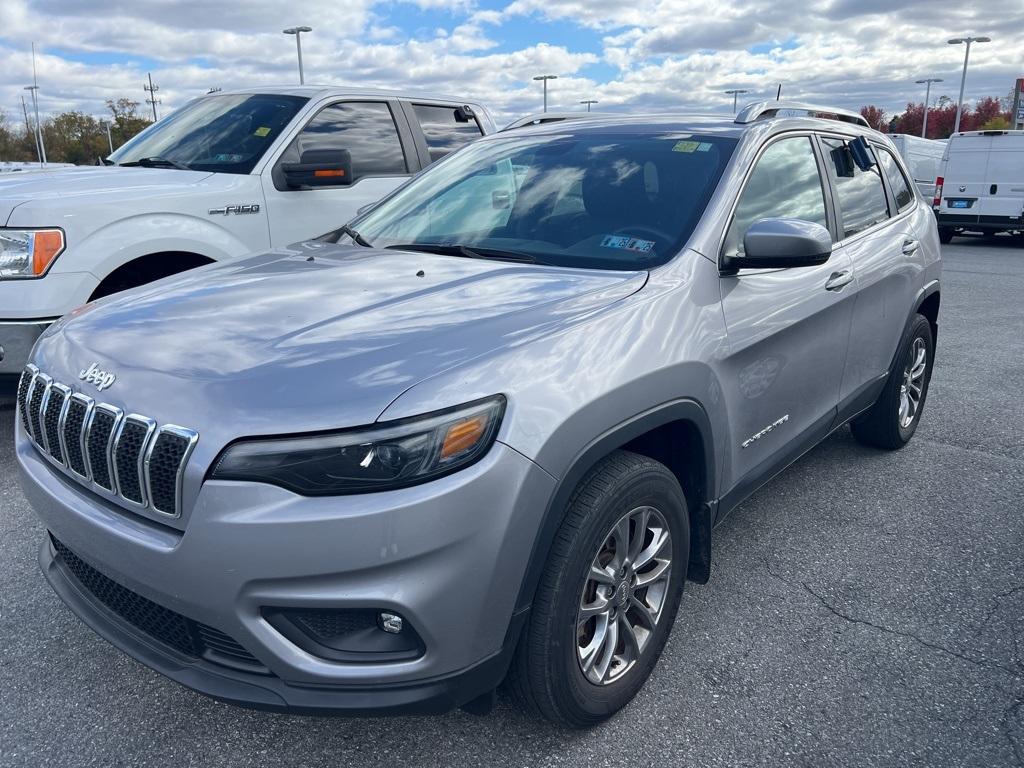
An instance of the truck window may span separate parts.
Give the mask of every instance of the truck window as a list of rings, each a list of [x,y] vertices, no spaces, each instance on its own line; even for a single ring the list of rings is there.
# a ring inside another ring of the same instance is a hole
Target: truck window
[[[894,157],[888,150],[876,148],[875,153],[879,159],[883,170],[885,174],[899,210],[904,210],[915,199],[908,182]]]
[[[299,162],[303,152],[312,149],[346,149],[351,153],[353,182],[364,176],[383,176],[409,173],[395,122],[389,106],[383,102],[343,102],[327,106],[311,119],[281,157],[280,163]]]
[[[850,237],[888,219],[888,205],[879,169],[877,163],[868,171],[861,170],[855,162],[847,141],[839,138],[823,137],[822,141],[829,159],[829,165],[838,198],[843,224],[843,238]]]
[[[800,219],[828,226],[820,174],[810,138],[803,136],[779,140],[770,145],[760,157],[740,197],[726,237],[724,252],[728,255],[734,255],[743,251],[743,236],[752,224],[762,219],[779,217]]]
[[[414,104],[413,109],[424,134],[430,155],[430,161],[435,162],[451,152],[481,136],[482,132],[476,120],[460,121],[456,115],[456,109],[450,106]]]

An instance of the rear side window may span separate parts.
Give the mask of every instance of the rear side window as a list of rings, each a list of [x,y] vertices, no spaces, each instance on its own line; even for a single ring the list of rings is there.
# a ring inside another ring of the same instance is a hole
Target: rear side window
[[[760,157],[739,199],[725,242],[725,255],[734,255],[743,251],[743,235],[753,223],[766,218],[796,218],[828,226],[820,173],[810,138],[803,136],[779,140],[770,145]]]
[[[855,162],[847,140],[835,138],[822,138],[823,143],[829,160],[828,164],[833,175],[843,223],[843,237],[850,237],[886,220],[888,216],[888,205],[881,177],[881,172],[877,163],[868,171],[861,170]]]
[[[445,106],[414,104],[413,109],[419,124],[424,134],[428,148],[431,162],[435,162],[451,152],[481,136],[482,133],[476,119],[460,120],[456,108]]]
[[[875,151],[885,174],[899,210],[903,210],[913,201],[914,197],[908,182],[894,157],[888,150],[875,148]]]
[[[344,102],[325,107],[309,122],[282,156],[281,163],[299,162],[303,152],[312,149],[346,149],[351,153],[353,182],[362,177],[404,174],[408,171],[397,128],[389,106],[382,102]]]

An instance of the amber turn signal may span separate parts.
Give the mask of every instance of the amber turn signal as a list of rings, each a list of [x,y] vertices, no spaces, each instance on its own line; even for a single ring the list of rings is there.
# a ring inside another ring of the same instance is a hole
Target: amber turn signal
[[[441,450],[441,459],[447,459],[460,454],[476,445],[484,435],[486,431],[487,419],[485,415],[481,414],[454,424],[447,429]]]
[[[64,248],[64,236],[62,230],[38,230],[33,233],[32,248],[32,272],[34,276],[39,276],[46,272],[50,264]]]

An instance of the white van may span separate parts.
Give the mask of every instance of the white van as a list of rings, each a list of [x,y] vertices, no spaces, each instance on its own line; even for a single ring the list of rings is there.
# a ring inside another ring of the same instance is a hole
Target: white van
[[[936,179],[939,175],[939,170],[947,145],[947,140],[931,140],[907,134],[890,134],[889,137],[905,161],[918,189],[925,200],[932,200],[934,196]]]
[[[970,231],[990,234],[1008,231],[1024,241],[1024,131],[988,130],[957,133],[949,139],[933,202],[938,221],[940,238],[946,244],[959,232]]]

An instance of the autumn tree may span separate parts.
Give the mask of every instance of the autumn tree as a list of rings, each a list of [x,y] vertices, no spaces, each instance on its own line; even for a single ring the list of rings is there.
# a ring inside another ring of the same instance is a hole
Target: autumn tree
[[[888,126],[889,122],[884,110],[873,105],[869,105],[861,108],[860,113],[867,121],[873,129],[884,132],[888,130]]]
[[[108,99],[106,104],[112,115],[113,121],[111,128],[111,132],[115,148],[126,142],[147,127],[152,122],[138,114],[139,101],[123,97],[116,100]]]

